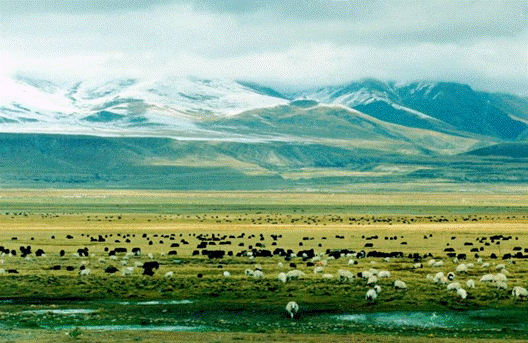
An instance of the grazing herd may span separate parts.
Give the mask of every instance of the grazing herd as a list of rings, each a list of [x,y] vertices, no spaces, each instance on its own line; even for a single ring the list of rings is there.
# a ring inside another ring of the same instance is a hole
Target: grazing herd
[[[475,241],[458,244],[463,250],[458,252],[451,243],[458,238],[453,235],[441,254],[412,252],[410,241],[398,235],[387,236],[373,235],[360,237],[367,243],[350,247],[346,235],[334,235],[332,239],[343,247],[322,248],[328,237],[324,236],[315,241],[313,237],[307,236],[296,242],[285,243],[283,234],[242,233],[236,234],[202,233],[172,234],[119,234],[77,235],[68,234],[65,240],[79,240],[77,246],[86,244],[91,246],[68,251],[64,248],[51,256],[45,252],[46,246],[40,247],[16,243],[24,241],[12,236],[9,246],[0,246],[1,264],[23,265],[32,261],[52,257],[55,263],[47,269],[52,272],[66,271],[77,272],[81,278],[94,277],[94,273],[114,274],[128,277],[139,273],[152,278],[161,268],[167,282],[179,276],[174,257],[202,262],[223,269],[218,275],[224,278],[248,278],[256,280],[266,280],[275,279],[279,285],[306,280],[324,280],[329,283],[348,284],[366,287],[365,301],[368,305],[383,301],[384,293],[412,291],[417,283],[427,282],[450,293],[459,301],[464,302],[474,298],[475,287],[485,287],[496,292],[505,292],[511,289],[511,297],[515,300],[527,300],[528,291],[520,285],[512,285],[510,278],[512,274],[508,267],[528,258],[528,249],[515,244],[511,251],[506,251],[500,256],[493,252],[487,253],[492,247],[508,241],[517,241],[518,237],[499,235],[478,237]],[[405,246],[405,250],[385,251],[377,247],[377,240],[397,242]],[[299,312],[299,305],[293,300],[286,305],[287,314],[293,319]],[[228,259],[240,259],[246,263],[244,271],[229,267]],[[0,268],[0,274],[18,274],[19,269],[10,268]],[[423,236],[424,240],[433,239],[433,234]],[[200,279],[205,276],[202,272],[195,275]],[[424,270],[435,271],[426,275]],[[152,252],[144,253],[149,247]],[[392,290],[387,292],[388,284]],[[50,240],[56,240],[55,234]]]

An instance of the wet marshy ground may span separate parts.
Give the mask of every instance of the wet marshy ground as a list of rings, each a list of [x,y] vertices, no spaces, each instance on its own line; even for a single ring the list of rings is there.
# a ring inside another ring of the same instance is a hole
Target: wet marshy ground
[[[422,311],[356,313],[358,312],[336,313],[315,310],[309,307],[301,309],[297,317],[293,320],[286,316],[284,309],[275,306],[247,305],[223,303],[217,304],[186,300],[142,301],[54,301],[43,303],[18,301],[3,301],[0,305],[1,329],[36,329],[67,330],[75,328],[106,331],[135,330],[145,331],[252,332],[263,333],[267,332],[302,333],[333,333],[340,334],[361,333],[392,334],[416,336],[499,338],[524,338],[528,333],[528,323],[524,320],[525,308],[511,308],[432,312]]]

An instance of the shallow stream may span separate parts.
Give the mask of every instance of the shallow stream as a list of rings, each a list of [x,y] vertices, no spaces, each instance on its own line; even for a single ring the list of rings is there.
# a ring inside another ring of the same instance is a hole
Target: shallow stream
[[[204,302],[188,300],[148,301],[59,301],[42,303],[38,302],[4,301],[0,303],[0,329],[17,329],[25,328],[67,330],[78,327],[84,330],[148,330],[171,331],[226,331],[251,332],[334,333],[349,333],[360,332],[384,334],[423,335],[470,337],[519,338],[528,337],[528,322],[525,317],[527,312],[525,307],[463,311],[427,312],[420,311],[410,312],[330,313],[302,307],[298,317],[292,320],[286,314],[283,308],[264,306]]]

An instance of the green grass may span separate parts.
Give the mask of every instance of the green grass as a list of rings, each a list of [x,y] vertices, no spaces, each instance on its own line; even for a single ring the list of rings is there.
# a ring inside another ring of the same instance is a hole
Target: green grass
[[[0,186],[18,188],[25,187],[37,189],[56,188],[129,189],[192,190],[215,191],[244,190],[370,192],[435,191],[455,192],[469,188],[481,192],[504,191],[504,187],[522,189],[528,182],[525,158],[491,158],[472,155],[453,155],[467,150],[476,142],[461,138],[431,137],[420,131],[412,130],[404,134],[412,137],[413,143],[400,141],[394,143],[393,135],[401,136],[379,128],[384,139],[367,143],[364,138],[372,137],[371,127],[358,118],[337,111],[324,120],[325,125],[321,125],[321,117],[316,113],[313,119],[319,129],[326,132],[327,138],[308,137],[309,142],[224,142],[178,141],[160,138],[125,138],[24,134],[0,134]],[[300,127],[293,117],[285,116],[284,134],[289,135]],[[349,138],[351,124],[357,132],[366,130],[363,138]],[[337,130],[325,124],[338,120],[343,121],[344,128]]]

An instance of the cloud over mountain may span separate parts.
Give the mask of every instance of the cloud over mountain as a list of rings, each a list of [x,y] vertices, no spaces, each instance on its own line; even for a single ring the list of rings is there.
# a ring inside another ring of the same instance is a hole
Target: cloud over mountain
[[[525,94],[528,84],[528,53],[525,46],[528,36],[528,4],[524,1],[374,1],[350,1],[312,0],[308,1],[176,0],[138,1],[57,1],[35,2],[14,0],[1,2],[0,74],[22,73],[60,80],[95,78],[102,81],[119,77],[159,77],[168,75],[236,78],[291,87],[335,84],[366,77],[403,80],[437,80],[467,83],[478,89]]]

